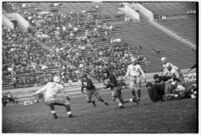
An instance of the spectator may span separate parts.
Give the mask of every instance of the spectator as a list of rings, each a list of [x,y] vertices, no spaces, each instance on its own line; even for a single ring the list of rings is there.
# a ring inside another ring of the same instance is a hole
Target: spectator
[[[110,63],[108,66],[116,72],[119,76],[125,73],[126,68],[129,63],[128,61],[130,56],[135,51],[134,48],[130,49],[127,44],[122,42],[122,39],[118,38],[117,42],[108,43],[111,41],[109,37],[116,28],[107,21],[102,20],[105,16],[98,14],[97,7],[89,11],[78,13],[72,12],[65,14],[47,12],[43,14],[36,12],[29,12],[31,11],[24,12],[24,16],[33,26],[30,33],[25,33],[16,27],[14,30],[10,30],[4,27],[2,35],[3,43],[3,76],[10,75],[16,75],[16,84],[24,85],[29,84],[42,84],[49,80],[48,77],[54,70],[60,70],[65,62],[68,63],[63,74],[63,79],[75,81],[79,80],[79,75],[83,72],[88,72],[99,81],[101,77],[101,71],[105,63]],[[103,41],[104,47],[103,47],[98,44]],[[47,72],[44,76],[40,73]],[[48,50],[55,50],[53,53]],[[4,84],[9,84],[7,82],[3,81]],[[87,55],[84,53],[87,52]]]

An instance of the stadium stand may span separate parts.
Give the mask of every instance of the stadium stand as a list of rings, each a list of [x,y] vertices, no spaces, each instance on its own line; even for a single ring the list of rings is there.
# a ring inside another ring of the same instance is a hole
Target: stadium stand
[[[102,68],[109,67],[118,76],[125,75],[126,68],[129,63],[131,56],[137,56],[146,72],[153,72],[160,71],[160,56],[168,56],[168,58],[172,63],[176,63],[181,68],[187,68],[195,63],[195,53],[190,49],[177,40],[160,31],[147,22],[143,21],[139,22],[124,22],[124,16],[117,17],[118,7],[120,7],[120,3],[94,3],[96,2],[88,3],[73,2],[73,3],[15,3],[9,3],[3,8],[8,12],[16,11],[20,13],[33,25],[28,34],[17,28],[13,30],[3,27],[3,86],[8,88],[11,87],[30,87],[36,85],[34,84],[41,85],[51,80],[51,75],[56,72],[61,73],[65,82],[72,81],[77,82],[81,73],[87,72],[95,79],[100,81]],[[195,41],[195,35],[189,35],[188,32],[195,33],[196,28],[193,18],[186,17],[183,22],[178,19],[174,19],[158,22],[176,31],[186,38]],[[189,28],[184,32],[173,24],[178,22],[185,23]],[[177,14],[181,14],[181,12],[176,10],[173,14],[167,13],[172,16]],[[176,3],[173,4],[169,3],[168,8],[174,8]],[[192,3],[187,4],[190,10]],[[141,3],[147,5],[155,5],[153,4]],[[195,29],[190,30],[191,26]],[[166,4],[158,3],[164,6]],[[49,12],[43,12],[44,9]]]
[[[71,12],[78,13],[84,10],[85,11],[86,11],[90,10],[91,12],[99,10],[98,11],[99,13],[103,15],[107,15],[113,19],[114,19],[117,13],[119,5],[119,3],[115,2],[99,2],[101,3],[93,2],[67,2],[65,3],[32,3],[30,4],[28,3],[27,2],[25,8],[24,6],[23,8],[21,3],[15,3],[12,5],[16,7],[17,8],[13,11],[16,11],[22,14],[22,13],[27,11],[28,10],[30,12],[42,11],[45,9],[46,11],[50,11],[56,9],[58,13],[67,14]]]
[[[174,31],[185,38],[189,39],[191,41],[195,44],[197,40],[196,38],[197,38],[196,36],[191,33],[196,33],[196,25],[197,19],[196,21],[196,16],[190,15],[191,16],[186,16],[182,18],[173,19],[163,20],[161,20],[157,21],[161,24]],[[185,30],[184,28],[185,25]]]
[[[158,30],[146,22],[142,22],[138,23],[131,23],[121,24],[118,26],[118,32],[112,33],[117,37],[122,37],[123,40],[127,41],[129,45],[138,45],[142,46],[141,53],[145,55],[145,57],[151,60],[151,64],[147,67],[149,70],[149,72],[153,72],[158,71],[162,68],[161,67],[155,65],[160,65],[160,57],[163,56],[168,56],[168,59],[174,63],[177,63],[178,66],[183,68],[187,68],[195,62],[194,60],[195,58],[195,53],[190,49],[184,46],[183,44],[164,33]],[[152,50],[152,48],[156,48],[160,50],[161,50],[161,54],[157,55],[153,55],[150,50]],[[180,62],[181,57],[186,59],[182,59],[182,62]],[[182,47],[182,53],[180,52]]]
[[[175,16],[184,15],[188,14],[188,11],[192,10],[196,10],[196,3],[190,2],[159,2],[155,3],[151,2],[152,3],[148,2],[145,2],[141,3],[141,4],[150,10],[155,14],[153,15],[162,15],[170,17],[171,16]]]

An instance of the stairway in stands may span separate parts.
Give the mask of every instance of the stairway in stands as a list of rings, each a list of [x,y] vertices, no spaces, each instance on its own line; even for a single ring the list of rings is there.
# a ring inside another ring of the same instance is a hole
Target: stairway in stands
[[[157,28],[157,29],[162,31],[173,38],[181,42],[185,45],[192,48],[196,48],[196,45],[190,41],[188,39],[184,38],[177,33],[169,29],[163,25],[160,24],[154,21],[151,21],[150,23],[153,27]]]
[[[189,16],[185,15],[187,16],[180,16],[176,18],[176,17],[169,18],[166,20],[158,20],[157,22],[160,24],[173,31],[192,42],[194,44],[196,44],[197,39],[196,34],[197,30],[196,25],[197,20],[196,15],[187,15]]]
[[[165,33],[157,29],[148,23],[148,22],[143,21],[138,23],[129,22],[125,22],[121,24],[118,25],[118,31],[113,33],[114,37],[120,37],[130,45],[138,45],[142,46],[142,53],[147,59],[151,61],[151,64],[146,67],[146,69],[150,72],[155,72],[160,71],[161,67],[160,58],[165,55],[168,59],[170,61],[174,64],[181,68],[188,68],[195,63],[196,58],[195,60],[196,55],[191,49],[187,47],[182,43],[175,39],[169,36]],[[152,54],[152,48],[154,48],[159,50],[162,52],[159,54]]]

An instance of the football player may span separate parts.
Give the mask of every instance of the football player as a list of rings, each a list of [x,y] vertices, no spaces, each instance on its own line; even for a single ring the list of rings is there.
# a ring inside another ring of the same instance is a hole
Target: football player
[[[117,102],[120,109],[124,109],[125,108],[124,105],[125,102],[122,97],[121,92],[121,87],[118,83],[116,78],[113,73],[112,75],[108,70],[104,70],[103,73],[103,77],[104,75],[103,82],[105,87],[106,88],[104,89],[111,88],[112,93],[113,101]]]
[[[169,62],[167,62],[167,58],[166,57],[162,57],[161,60],[163,68],[163,75],[166,76],[173,76],[171,75],[175,74],[176,78],[180,80],[182,83],[184,80],[184,79],[183,75],[178,67]]]
[[[146,82],[145,74],[141,67],[138,63],[137,59],[136,58],[132,58],[132,60],[131,58],[132,64],[129,65],[127,69],[127,72],[125,76],[125,80],[128,77],[130,77],[130,88],[132,92],[133,98],[131,98],[131,101],[138,103],[136,104],[138,105],[141,98],[141,76],[143,77],[145,82]]]
[[[45,104],[49,106],[52,114],[53,114],[54,119],[57,119],[58,117],[55,111],[55,106],[64,106],[66,110],[66,112],[69,118],[72,118],[73,116],[71,111],[70,102],[69,103],[70,99],[65,93],[64,88],[65,87],[61,84],[61,80],[59,75],[54,75],[53,80],[53,82],[50,82],[48,83],[43,87],[37,91],[35,92],[33,96],[35,96],[41,93],[44,93],[44,100]]]
[[[91,79],[88,78],[86,74],[85,74],[82,76],[81,85],[82,83],[81,92],[86,94],[86,99],[88,103],[92,103],[95,108],[96,106],[96,104],[94,100],[92,100],[92,96],[94,95],[99,101],[104,103],[105,105],[109,105],[108,103],[104,101],[99,92],[93,84],[91,80]],[[84,89],[86,89],[85,93],[84,90]]]
[[[173,77],[169,76],[159,76],[158,74],[154,74],[153,76],[155,84],[156,83],[162,83],[167,81]]]

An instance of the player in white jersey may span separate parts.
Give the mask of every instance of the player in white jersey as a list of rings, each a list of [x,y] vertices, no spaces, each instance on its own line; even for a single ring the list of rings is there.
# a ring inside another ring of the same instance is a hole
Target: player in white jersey
[[[173,76],[173,75],[182,82],[183,82],[184,78],[183,79],[183,75],[178,67],[169,62],[167,62],[167,58],[166,57],[162,57],[161,59],[163,70],[163,75],[166,76]]]
[[[138,64],[137,63],[137,59],[135,58],[132,59],[132,64],[129,65],[127,69],[127,72],[125,76],[125,80],[128,77],[130,77],[130,88],[132,92],[132,96],[133,94],[134,98],[132,98],[132,101],[137,103],[138,105],[141,98],[141,78],[142,80],[141,76],[143,77],[146,82],[145,74],[140,65]]]
[[[53,82],[50,82],[48,83],[43,87],[34,93],[34,96],[40,94],[40,93],[44,93],[44,100],[45,104],[49,106],[51,110],[51,114],[52,113],[54,118],[56,119],[58,118],[55,111],[55,105],[58,106],[64,106],[66,110],[68,117],[71,118],[73,116],[71,112],[70,104],[69,100],[70,100],[68,96],[65,94],[64,90],[64,86],[60,83],[61,81],[60,76],[56,75],[53,78]]]

